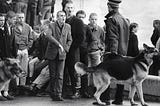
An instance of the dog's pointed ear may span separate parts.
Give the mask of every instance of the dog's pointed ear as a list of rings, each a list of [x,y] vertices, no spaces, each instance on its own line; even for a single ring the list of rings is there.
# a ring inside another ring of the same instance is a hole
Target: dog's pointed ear
[[[144,49],[147,50],[149,49],[149,46],[148,45],[144,43],[143,46]]]

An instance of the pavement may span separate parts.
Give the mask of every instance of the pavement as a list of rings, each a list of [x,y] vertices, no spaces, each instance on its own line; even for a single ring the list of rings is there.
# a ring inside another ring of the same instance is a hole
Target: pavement
[[[85,98],[78,99],[76,100],[66,99],[63,101],[53,101],[49,98],[51,97],[28,97],[30,96],[24,97],[25,96],[21,97],[16,97],[15,100],[9,101],[0,101],[0,106],[96,106],[92,104],[95,100],[92,98],[89,99]],[[160,103],[156,102],[147,102],[149,106],[160,106]],[[128,100],[125,100],[123,104],[124,105],[116,105],[119,106],[130,106],[130,104]],[[140,106],[140,102],[138,100],[137,103],[139,103],[139,106]],[[117,106],[112,104],[111,104],[110,106]]]

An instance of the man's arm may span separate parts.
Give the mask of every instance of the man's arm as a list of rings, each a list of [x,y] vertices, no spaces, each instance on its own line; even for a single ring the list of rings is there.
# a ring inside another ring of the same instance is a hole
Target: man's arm
[[[52,35],[52,31],[53,25],[52,27],[50,23],[48,30],[47,28],[47,32],[46,30],[44,33],[45,34],[47,39],[48,39],[49,42],[53,43],[60,48],[61,48],[62,52],[63,51],[63,47],[62,46]]]
[[[81,44],[83,42],[84,36],[84,25],[82,21],[80,19],[76,18],[76,27],[75,34],[75,38],[73,38],[73,40],[72,45],[71,45],[73,49],[76,48],[78,48]]]
[[[33,29],[29,26],[29,30],[28,41],[28,50],[32,47],[34,39],[33,35],[34,37],[33,33]]]

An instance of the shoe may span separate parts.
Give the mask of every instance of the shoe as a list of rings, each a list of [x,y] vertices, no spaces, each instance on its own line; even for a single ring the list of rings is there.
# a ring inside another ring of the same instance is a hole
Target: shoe
[[[117,105],[122,105],[123,103],[124,102],[120,101],[115,100],[111,103]]]
[[[64,99],[60,96],[54,96],[56,97],[52,97],[52,101],[64,101]]]
[[[5,97],[1,96],[0,97],[0,101],[7,101],[7,99]]]
[[[110,105],[110,101],[105,101],[106,104],[104,105]],[[91,104],[95,105],[99,105],[99,103],[98,102],[94,102]]]
[[[69,98],[74,99],[79,99],[81,97],[80,93],[77,92],[75,93]]]
[[[35,86],[31,89],[30,88],[29,95],[32,96],[36,96],[38,92],[40,89]]]
[[[39,97],[44,97],[45,95],[45,97],[50,95],[48,93],[43,91],[44,92],[40,92],[35,95]]]
[[[4,97],[8,100],[13,100],[14,98],[14,96],[8,95],[6,96],[2,96]]]

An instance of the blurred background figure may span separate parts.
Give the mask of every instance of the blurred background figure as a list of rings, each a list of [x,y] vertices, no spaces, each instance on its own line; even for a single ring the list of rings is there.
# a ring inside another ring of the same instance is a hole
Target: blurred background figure
[[[130,31],[129,42],[128,47],[127,56],[131,56],[134,57],[138,55],[139,53],[138,43],[138,39],[136,34],[138,30],[138,26],[139,27],[137,23],[131,23],[130,26]]]
[[[160,20],[154,20],[153,23],[153,29],[154,27],[153,33],[150,39],[151,39],[152,44],[153,44],[155,47],[158,39],[159,39],[160,35]]]
[[[49,19],[54,12],[54,10],[55,0],[38,0],[38,8],[37,12],[39,16],[39,23],[40,21],[40,20],[47,19]]]
[[[37,11],[38,5],[38,0],[29,0],[28,5],[26,18],[26,22],[33,28],[34,28],[34,26],[38,24],[38,18],[37,20],[38,16],[38,9]]]
[[[73,1],[71,0],[62,0],[62,10],[65,11],[64,8],[65,8],[65,4],[68,2]]]
[[[12,0],[13,4],[13,9],[15,13],[24,13],[24,20],[26,20],[27,11],[28,5],[28,1],[30,0]]]
[[[0,12],[1,14],[5,14],[5,16],[8,11],[13,11],[13,5],[12,0],[1,0],[0,3]]]

